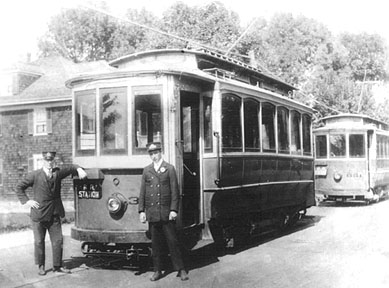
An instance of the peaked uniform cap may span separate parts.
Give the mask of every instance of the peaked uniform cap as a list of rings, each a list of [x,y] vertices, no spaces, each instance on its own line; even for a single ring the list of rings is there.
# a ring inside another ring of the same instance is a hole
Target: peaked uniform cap
[[[147,150],[148,152],[157,151],[157,150],[161,151],[162,147],[161,149],[161,143],[159,142],[152,142],[150,143],[149,143],[145,146],[147,146]]]
[[[57,152],[42,152],[43,159],[49,161],[50,161],[54,160],[56,153]]]

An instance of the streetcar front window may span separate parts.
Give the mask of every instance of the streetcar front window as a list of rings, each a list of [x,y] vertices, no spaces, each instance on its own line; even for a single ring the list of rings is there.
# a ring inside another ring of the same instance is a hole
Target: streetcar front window
[[[80,156],[95,155],[96,151],[96,91],[93,89],[83,91],[75,92],[75,118],[76,140],[75,147],[76,145],[76,155]]]
[[[330,135],[329,139],[330,143],[330,156],[333,157],[345,157],[346,155],[346,139],[345,135],[341,134],[337,134],[339,135]]]
[[[319,158],[327,158],[327,139],[326,135],[318,135],[320,136],[316,136],[316,157]]]
[[[122,87],[120,88],[105,88],[100,90],[101,104],[101,131],[102,135],[101,140],[101,144],[102,154],[123,154],[127,153],[127,97],[126,88]]]
[[[350,157],[357,158],[361,158],[365,157],[365,146],[364,135],[352,134],[350,135],[349,136],[349,153]]]
[[[241,117],[241,98],[231,94],[224,94],[222,100],[222,141],[223,151],[228,152],[235,152],[242,151],[242,140]]]
[[[136,153],[147,153],[146,147],[147,143],[152,142],[162,142],[162,127],[161,98],[160,94],[156,94],[152,93],[148,94],[143,94],[145,91],[141,92],[136,92],[135,95],[134,115],[135,119],[135,141],[134,145]]]

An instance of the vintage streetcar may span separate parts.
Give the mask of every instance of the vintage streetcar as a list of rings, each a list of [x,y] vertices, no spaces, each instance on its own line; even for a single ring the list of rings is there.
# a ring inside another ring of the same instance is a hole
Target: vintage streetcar
[[[145,144],[156,140],[162,143],[164,158],[176,167],[181,193],[179,216],[177,222],[178,231],[187,247],[191,248],[201,239],[213,240],[224,247],[241,239],[271,228],[289,226],[299,219],[311,205],[315,205],[312,136],[312,112],[310,108],[292,99],[294,87],[267,73],[237,60],[206,50],[190,50],[168,49],[151,51],[129,55],[110,62],[112,70],[76,77],[65,82],[73,90],[73,150],[74,162],[85,168],[88,174],[88,180],[74,180],[75,196],[75,224],[71,232],[72,238],[83,242],[82,247],[85,255],[119,255],[131,260],[150,255],[150,242],[147,224],[140,223],[138,212],[138,199],[143,167],[151,163]]]
[[[378,201],[388,195],[389,175],[389,126],[381,121],[376,120],[364,115],[352,114],[341,114],[334,116],[329,116],[322,119],[323,126],[314,130],[316,152],[315,156],[315,186],[316,194],[320,200],[331,201],[363,201],[367,203]]]

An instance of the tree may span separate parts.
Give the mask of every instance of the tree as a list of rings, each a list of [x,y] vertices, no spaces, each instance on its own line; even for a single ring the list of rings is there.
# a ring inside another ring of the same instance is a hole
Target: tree
[[[311,67],[314,63],[315,56],[319,48],[326,43],[331,34],[325,26],[314,20],[303,16],[299,16],[295,18],[292,14],[276,14],[259,33],[252,28],[252,33],[256,36],[250,36],[254,40],[250,48],[254,53],[256,58],[262,60],[267,69],[282,79],[296,86],[298,86],[305,81],[305,71]]]
[[[374,80],[372,81],[383,80],[388,76],[385,70],[386,62],[388,58],[387,50],[384,39],[380,36],[376,34],[369,34],[365,33],[357,34],[344,33],[339,36],[340,41],[348,51],[348,65],[352,71],[352,78],[358,81]]]
[[[113,48],[108,58],[109,59],[113,59],[139,51],[154,48],[151,43],[154,38],[150,37],[151,34],[156,35],[148,29],[141,26],[145,26],[158,29],[158,27],[162,26],[161,21],[153,14],[143,8],[139,11],[135,9],[128,9],[125,17],[131,22],[127,22],[123,21],[118,23],[117,27],[112,36]],[[161,37],[154,37],[158,39]]]
[[[201,7],[190,7],[182,2],[178,2],[170,7],[163,15],[163,26],[165,31],[189,40],[187,43],[183,43],[180,45],[195,45],[194,42],[198,42],[207,46],[216,48],[224,51],[239,37],[240,31],[240,20],[237,13],[227,10],[223,4],[216,1]]]
[[[112,36],[116,29],[116,22],[107,16],[92,10],[66,9],[57,16],[53,18],[49,26],[49,30],[43,38],[39,41],[38,46],[41,52],[41,56],[47,56],[51,54],[59,54],[75,62],[94,61],[108,58],[113,48]]]

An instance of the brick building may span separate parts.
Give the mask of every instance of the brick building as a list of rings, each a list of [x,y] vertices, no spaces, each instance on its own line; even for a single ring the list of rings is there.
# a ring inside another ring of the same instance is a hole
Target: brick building
[[[17,182],[30,171],[39,168],[41,164],[41,151],[57,151],[56,163],[60,165],[72,163],[72,131],[71,90],[64,86],[66,80],[80,74],[113,69],[104,61],[93,62],[76,64],[59,56],[52,56],[28,63],[16,63],[11,67],[0,72],[0,200],[17,200],[14,189]],[[63,183],[62,193],[67,200],[73,199],[72,182],[69,177]]]

